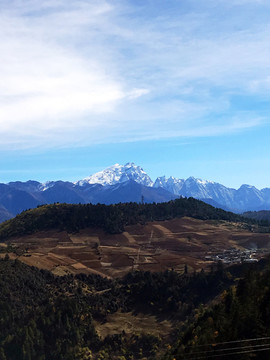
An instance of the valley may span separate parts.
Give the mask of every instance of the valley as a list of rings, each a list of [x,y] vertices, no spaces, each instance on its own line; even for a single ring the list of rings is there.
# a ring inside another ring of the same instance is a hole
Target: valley
[[[186,264],[186,271],[191,272],[209,269],[214,262],[212,258],[225,250],[234,249],[242,250],[255,248],[261,251],[255,255],[259,258],[265,255],[270,249],[270,234],[253,232],[245,228],[245,224],[233,222],[212,220],[202,220],[189,217],[182,217],[169,220],[150,222],[144,225],[140,224],[126,226],[124,231],[119,234],[110,234],[99,228],[86,228],[74,233],[66,231],[52,230],[41,231],[28,235],[12,237],[5,242],[13,249],[9,254],[10,259],[18,259],[26,264],[51,271],[56,275],[77,274],[82,273],[99,275],[112,278],[121,277],[133,270],[152,271],[163,271],[167,269],[173,269],[179,273],[184,273]],[[6,248],[3,247],[1,257],[5,256]]]

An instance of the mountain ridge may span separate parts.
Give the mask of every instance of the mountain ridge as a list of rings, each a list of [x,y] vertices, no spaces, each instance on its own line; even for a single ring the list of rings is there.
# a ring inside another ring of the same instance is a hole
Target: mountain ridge
[[[9,237],[32,233],[49,229],[66,230],[73,232],[89,227],[97,227],[102,228],[108,233],[122,233],[127,225],[142,224],[148,221],[161,221],[188,216],[194,218],[204,220],[222,220],[227,221],[253,223],[253,220],[246,219],[237,214],[214,207],[202,201],[192,198],[181,198],[160,204],[154,203],[140,203],[136,202],[120,203],[114,205],[96,204],[71,204],[61,203],[45,205],[25,211],[13,218],[0,225],[0,240],[5,239]]]
[[[259,190],[255,187],[251,185],[243,184],[237,189],[230,188],[216,182],[190,177],[186,179],[179,179],[172,176],[168,178],[164,176],[158,177],[154,182],[141,167],[130,162],[123,165],[116,164],[101,171],[76,182],[62,181],[63,180],[42,182],[31,180],[25,182],[17,181],[4,184],[0,184],[0,204],[1,208],[0,221],[6,220],[16,215],[22,211],[31,208],[44,204],[50,204],[55,202],[78,203],[100,203],[109,204],[121,202],[164,202],[175,199],[179,197],[193,197],[214,205],[223,209],[239,213],[249,211],[270,210],[270,188],[266,188]]]

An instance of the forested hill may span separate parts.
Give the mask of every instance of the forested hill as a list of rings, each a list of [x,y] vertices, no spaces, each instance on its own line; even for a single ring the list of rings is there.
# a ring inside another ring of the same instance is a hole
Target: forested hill
[[[269,222],[270,220],[270,211],[268,210],[263,210],[259,211],[251,211],[243,213],[243,216],[253,219],[258,220],[256,221],[261,221],[262,224],[265,220],[265,222]]]
[[[28,210],[23,212],[12,219],[5,222],[0,225],[0,239],[4,240],[10,237],[19,235],[30,234],[39,231],[51,229],[64,230],[71,232],[75,232],[88,227],[96,227],[104,229],[107,233],[119,233],[123,232],[126,225],[143,224],[150,221],[160,221],[187,216],[205,220],[222,220],[238,222],[247,222],[252,223],[254,220],[245,219],[239,215],[219,209],[193,198],[181,198],[176,200],[165,203],[140,204],[136,203],[121,203],[114,205],[94,204],[80,204],[76,205],[66,204],[57,204],[40,206],[35,209]]]
[[[253,359],[268,360],[269,356],[270,284],[269,261],[262,260],[255,264],[244,264],[224,269],[219,266],[216,271],[180,275],[174,271],[155,273],[136,271],[128,274],[122,279],[113,280],[93,275],[80,274],[74,277],[70,275],[58,278],[47,271],[28,266],[17,260],[9,260],[8,255],[0,261],[0,320],[1,324],[0,343],[0,360],[81,360],[85,359],[122,360],[154,360],[221,359],[231,359],[231,352],[239,355],[233,358],[245,360]],[[135,329],[128,333],[122,330],[125,323],[129,321],[131,311],[134,322],[139,311],[143,314],[144,321],[151,322],[151,316],[161,320],[165,318],[173,325],[167,339],[154,335],[149,327],[138,333]],[[100,336],[96,328],[98,324],[110,323],[111,316],[120,317],[121,321],[119,332],[109,334],[105,337]],[[251,338],[269,340],[266,342],[247,342]],[[223,345],[229,343],[228,347],[215,347],[208,344]]]
[[[179,331],[178,338],[174,343],[162,360],[189,360],[229,359],[248,360],[252,359],[269,360],[270,356],[270,290],[270,277],[269,258],[266,265],[263,269],[257,266],[246,269],[245,276],[241,278],[237,284],[232,286],[222,293],[218,300],[209,306],[201,306],[195,311],[195,315],[184,331]]]

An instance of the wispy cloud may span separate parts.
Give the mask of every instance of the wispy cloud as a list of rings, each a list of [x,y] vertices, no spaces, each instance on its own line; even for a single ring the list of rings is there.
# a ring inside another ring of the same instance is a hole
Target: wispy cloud
[[[235,107],[232,100],[234,96],[268,96],[270,65],[270,50],[267,45],[270,34],[270,27],[263,15],[265,2],[259,1],[246,5],[248,1],[238,0],[230,2],[230,8],[225,0],[216,2],[188,1],[185,6],[174,0],[170,0],[166,5],[161,1],[154,2],[146,1],[140,6],[131,1],[92,0],[48,1],[14,0],[10,2],[0,1],[0,22],[1,26],[0,41],[0,142],[2,147],[20,148],[41,146],[50,147],[99,143],[187,136],[213,136],[238,131],[261,125],[265,120],[259,111],[247,112],[244,106]],[[244,14],[233,15],[234,7],[246,6]],[[251,15],[254,21],[250,23]]]

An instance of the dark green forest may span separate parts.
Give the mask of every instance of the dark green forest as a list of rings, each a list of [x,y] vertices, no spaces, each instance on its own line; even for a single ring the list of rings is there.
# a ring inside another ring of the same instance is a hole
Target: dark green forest
[[[151,359],[164,360],[237,358],[241,360],[254,359],[269,359],[270,354],[267,348],[270,335],[270,260],[262,260],[258,263],[237,265],[224,269],[222,263],[218,263],[211,271],[179,274],[173,270],[157,273],[134,271],[119,279],[111,279],[93,275],[80,274],[58,277],[47,271],[28,266],[17,260],[10,260],[8,254],[0,262],[0,360],[128,360]],[[142,204],[132,203],[107,206],[99,204],[74,205],[64,204],[47,205],[23,212],[15,218],[0,225],[0,237],[2,241],[16,235],[30,234],[37,231],[49,229],[64,230],[75,232],[87,227],[99,227],[110,233],[120,233],[128,225],[187,216],[208,220],[223,220],[237,222],[251,231],[269,231],[269,224],[245,219],[241,216],[218,209],[192,198],[184,198],[161,204]],[[166,317],[173,325],[173,329],[168,339],[147,333],[118,333],[104,338],[99,336],[95,327],[95,322],[106,323],[109,315],[118,312],[151,315],[161,319]]]
[[[221,293],[218,301],[209,306],[202,305],[196,309],[194,318],[184,331],[180,331],[177,339],[172,348],[162,360],[204,359],[254,359],[266,360],[270,358],[270,271],[269,260],[263,270],[255,267],[246,269],[245,274],[237,283]]]
[[[268,210],[262,210],[260,211],[250,211],[243,213],[243,216],[260,221],[261,221],[262,225],[265,221],[266,224],[269,223],[270,219],[270,211]]]
[[[127,274],[124,278],[112,280],[94,275],[69,275],[62,277],[53,276],[50,272],[30,267],[17,260],[9,260],[7,255],[0,263],[0,360],[21,360],[116,359],[120,360],[151,359],[203,359],[214,358],[213,346],[206,345],[228,341],[236,341],[270,336],[270,261],[264,260],[251,266],[246,264],[225,269],[220,264],[208,274],[203,271],[197,273],[180,275],[172,270],[159,273],[141,272],[137,271]],[[171,335],[169,344],[162,339],[147,333],[128,335],[123,332],[101,339],[97,334],[92,320],[106,322],[107,316],[117,311],[130,312],[144,311],[146,315],[166,316],[174,321],[175,327]],[[252,359],[269,359],[270,353],[266,351],[256,352],[265,348],[250,347],[248,353],[238,355],[238,359],[250,359],[253,353]],[[237,348],[251,343],[237,343]]]
[[[205,220],[222,220],[246,223],[247,228],[251,229],[253,224],[257,226],[257,231],[269,232],[270,226],[268,222],[261,223],[255,220],[242,217],[239,215],[219,209],[193,198],[182,198],[165,203],[140,204],[136,203],[121,203],[114,205],[94,204],[80,204],[76,205],[66,204],[58,204],[39,206],[38,208],[25,211],[18,215],[14,218],[5,222],[0,225],[0,241],[13,236],[19,235],[30,234],[38,231],[50,229],[65,230],[71,232],[75,232],[88,227],[96,227],[104,229],[107,233],[119,233],[123,232],[126,226],[140,223],[144,224],[151,221],[158,221],[187,216]]]

